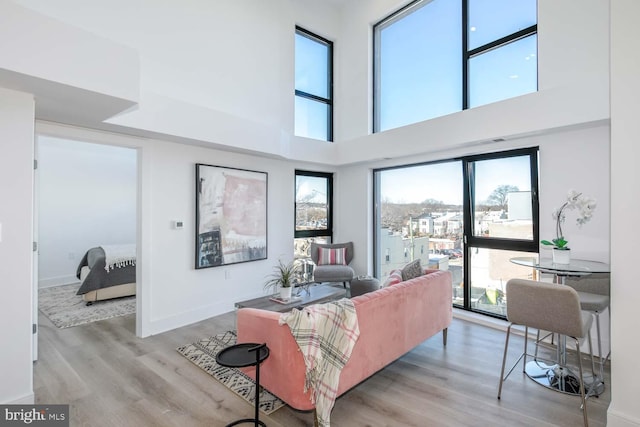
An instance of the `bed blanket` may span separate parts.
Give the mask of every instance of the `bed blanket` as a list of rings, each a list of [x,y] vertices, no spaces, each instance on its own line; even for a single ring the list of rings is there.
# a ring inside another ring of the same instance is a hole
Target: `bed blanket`
[[[77,293],[78,295],[82,295],[91,291],[123,284],[136,282],[136,268],[135,264],[113,269],[109,272],[107,269],[106,259],[104,251],[102,247],[94,247],[87,251],[81,260],[77,268],[76,277],[80,280],[83,267],[89,267],[90,271],[82,283]]]
[[[102,245],[101,248],[103,249],[105,256],[105,270],[108,272],[116,268],[120,268],[129,265],[135,265],[136,261],[136,244],[125,244],[123,245]]]
[[[311,402],[315,404],[318,422],[321,427],[330,427],[330,414],[336,399],[341,371],[348,360],[359,335],[359,330],[356,312],[353,303],[350,299],[345,298],[334,302],[308,306],[301,310],[293,310],[280,316],[279,323],[288,325],[302,353],[305,362],[306,372],[304,391],[311,390]]]

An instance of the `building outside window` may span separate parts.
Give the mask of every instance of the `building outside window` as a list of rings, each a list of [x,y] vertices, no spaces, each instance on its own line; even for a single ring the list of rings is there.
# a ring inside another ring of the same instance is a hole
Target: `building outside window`
[[[295,135],[310,138],[328,141],[333,141],[333,43],[302,28],[296,27],[295,40]]]
[[[393,270],[402,268],[408,262],[419,259],[423,267],[452,271],[452,304],[464,309],[504,318],[507,304],[506,281],[512,277],[530,278],[531,271],[511,263],[509,258],[519,256],[536,256],[538,249],[538,184],[537,147],[495,153],[490,153],[437,162],[399,166],[374,170],[374,196],[376,209],[374,213],[374,275],[384,282]],[[428,219],[432,227],[412,226]]]
[[[537,0],[418,0],[377,23],[374,28],[374,132],[383,131],[537,91]]]

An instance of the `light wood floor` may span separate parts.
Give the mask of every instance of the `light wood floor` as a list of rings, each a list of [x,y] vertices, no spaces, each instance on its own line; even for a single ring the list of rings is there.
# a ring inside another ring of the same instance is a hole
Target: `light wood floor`
[[[71,426],[181,426],[222,426],[236,419],[253,416],[252,407],[176,352],[174,348],[235,327],[235,314],[231,312],[196,324],[144,339],[135,338],[133,315],[66,329],[58,329],[40,315],[40,357],[34,368],[34,387],[37,404],[70,404]],[[440,333],[338,399],[332,413],[332,425],[336,427],[367,426],[582,426],[579,398],[548,390],[532,382],[517,369],[505,383],[502,400],[496,398],[505,333],[455,319],[449,330],[448,346],[443,347]],[[313,415],[285,407],[268,416],[260,415],[269,427],[313,426]],[[608,387],[604,394],[588,401],[590,426],[605,426],[610,395]],[[513,341],[511,354],[516,358],[523,339],[517,336]],[[609,381],[608,366],[605,380]]]

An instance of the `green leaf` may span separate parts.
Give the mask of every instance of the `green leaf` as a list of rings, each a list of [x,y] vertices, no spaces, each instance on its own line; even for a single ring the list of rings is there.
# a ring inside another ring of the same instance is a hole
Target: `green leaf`
[[[561,249],[565,248],[568,243],[568,241],[561,237],[560,238],[554,239],[553,240],[554,245],[558,248]]]

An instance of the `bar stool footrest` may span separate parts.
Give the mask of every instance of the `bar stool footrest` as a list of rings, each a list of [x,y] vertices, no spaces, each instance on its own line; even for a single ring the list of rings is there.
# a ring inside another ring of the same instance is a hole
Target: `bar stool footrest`
[[[226,427],[230,427],[246,423],[250,423],[254,425],[258,425],[258,424],[264,427],[267,427],[265,423],[263,421],[254,419],[255,418],[247,418],[245,419],[241,419],[233,422],[227,425]]]

